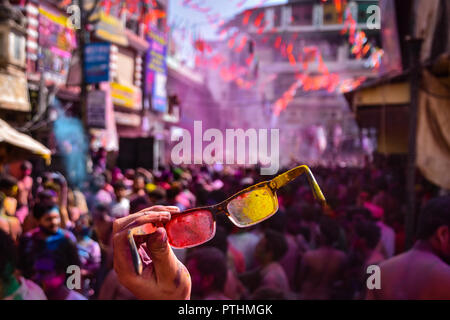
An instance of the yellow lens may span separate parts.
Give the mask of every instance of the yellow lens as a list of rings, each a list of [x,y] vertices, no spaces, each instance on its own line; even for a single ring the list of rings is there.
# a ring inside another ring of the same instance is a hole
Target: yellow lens
[[[262,221],[268,218],[278,210],[278,203],[276,195],[267,187],[262,187],[240,195],[228,203],[227,209],[230,214],[230,218],[237,226],[242,227],[248,226]]]

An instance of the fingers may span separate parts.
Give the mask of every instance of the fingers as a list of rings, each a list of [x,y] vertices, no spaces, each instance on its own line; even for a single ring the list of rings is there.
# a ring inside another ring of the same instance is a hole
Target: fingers
[[[122,230],[136,228],[142,226],[140,229],[143,231],[145,230],[144,225],[148,224],[152,224],[157,225],[164,224],[170,221],[171,217],[171,216],[170,212],[166,211],[155,212],[151,211],[150,212],[146,212],[142,215],[137,216],[134,220],[131,221],[128,225],[124,226]],[[150,231],[149,233],[153,231],[148,230]]]
[[[173,213],[178,212],[180,211],[178,207],[174,206],[168,206],[156,205],[144,210],[159,211],[168,211]]]
[[[137,213],[114,221],[113,227],[114,263],[114,267],[117,273],[123,276],[136,276],[132,258],[133,256],[131,250],[136,248],[130,249],[130,245],[128,236],[130,232],[135,233],[133,229],[141,227],[135,231],[139,234],[152,232],[157,228],[153,225],[163,224],[170,221],[171,215],[170,211],[175,212],[179,212],[179,208],[175,207],[155,206],[144,210]]]
[[[170,221],[172,213],[177,213],[181,210],[176,207],[154,206],[127,217],[116,220],[113,227],[114,268],[121,283],[140,299],[186,299],[190,297],[191,282],[189,273],[184,265],[178,261],[169,244],[165,228],[159,227]],[[138,253],[137,248],[141,242],[145,242],[142,246],[152,260],[151,264],[144,266]]]
[[[179,212],[179,208],[171,206],[152,206],[154,207],[147,208],[136,213],[119,219],[115,220],[113,228],[113,233],[119,232],[126,228],[127,226],[138,218],[144,216],[150,216],[154,217],[155,221],[153,222],[162,222],[158,219],[164,220],[165,219],[154,214],[160,212],[170,213],[174,213]],[[151,223],[151,221],[145,223]]]

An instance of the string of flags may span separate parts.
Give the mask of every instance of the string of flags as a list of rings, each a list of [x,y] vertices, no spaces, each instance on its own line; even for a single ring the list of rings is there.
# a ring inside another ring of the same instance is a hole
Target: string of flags
[[[266,31],[267,35],[261,39],[264,44],[272,43],[273,47],[288,61],[295,71],[295,80],[273,105],[273,113],[278,116],[291,102],[300,88],[304,91],[310,91],[325,90],[329,92],[346,92],[359,86],[365,81],[367,77],[359,77],[355,79],[342,79],[338,73],[330,73],[320,51],[317,46],[306,46],[299,48],[295,46],[299,33],[294,33],[289,41],[275,32],[279,30],[274,26],[268,31],[264,11],[257,10],[258,7],[246,10],[242,14],[241,26],[247,26],[251,25],[257,29],[257,34],[261,34]],[[243,66],[238,66],[230,61],[219,52],[215,52],[207,43],[207,41],[196,38],[194,46],[197,53],[195,59],[196,65],[208,66],[220,70],[220,75],[223,80],[228,82],[233,81],[242,89],[250,89],[255,88],[255,81],[248,77],[257,58],[253,52],[248,55]],[[348,34],[348,41],[351,47],[350,52],[357,60],[366,58],[365,67],[377,70],[380,66],[384,51],[370,43],[365,32],[357,29],[357,22],[350,11],[346,0],[333,0],[334,5],[340,21],[344,26],[342,34]],[[219,35],[220,39],[228,35],[227,44],[228,48],[238,53],[242,52],[246,45],[253,41],[242,29],[229,27],[221,29]],[[220,14],[211,14],[211,8],[197,4],[194,0],[183,0],[183,5],[189,8],[205,14],[208,22],[212,27],[223,26],[224,20]],[[277,78],[272,75],[259,88],[259,91],[266,85]],[[243,7],[248,0],[241,0],[236,3],[237,8]],[[309,71],[311,64],[317,65],[317,69]],[[263,0],[258,4],[262,7],[268,0]],[[322,0],[323,4],[328,0]]]

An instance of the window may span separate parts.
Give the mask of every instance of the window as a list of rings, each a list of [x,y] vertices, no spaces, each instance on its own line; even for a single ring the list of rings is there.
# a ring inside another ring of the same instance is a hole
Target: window
[[[16,64],[20,64],[24,63],[24,41],[25,41],[24,37],[17,34],[13,32],[9,32],[9,55],[11,62]]]
[[[0,47],[2,48],[6,48],[7,46],[5,42],[6,42],[5,32],[4,34],[4,32],[0,32]],[[5,50],[0,50],[0,57],[4,58],[5,52]]]
[[[323,7],[323,24],[326,25],[332,25],[339,24],[339,16],[334,5],[335,4],[325,4]]]
[[[163,31],[165,30],[167,24],[166,17],[162,17],[158,19],[157,18],[157,22],[156,20],[158,30]],[[156,2],[157,5],[155,9],[162,11],[167,12],[165,6],[157,1]]]
[[[158,30],[163,31],[165,29],[166,23],[166,18],[160,18],[162,19],[158,19],[158,25],[157,23]]]
[[[21,37],[15,34],[14,37],[14,59],[19,62],[21,62],[22,58],[22,44]]]
[[[279,27],[281,26],[282,16],[282,7],[278,7],[274,8],[273,25],[275,27]]]
[[[338,57],[338,52],[339,42],[325,41],[323,42],[322,42],[318,45],[320,53],[322,54],[322,57],[324,61],[336,61]]]
[[[298,5],[293,5],[291,8],[291,25],[299,25],[304,26],[313,24],[313,6],[311,5],[297,4]]]

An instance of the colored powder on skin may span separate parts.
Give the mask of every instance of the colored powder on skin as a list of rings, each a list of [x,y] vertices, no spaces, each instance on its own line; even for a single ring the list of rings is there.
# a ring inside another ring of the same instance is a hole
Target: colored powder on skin
[[[174,278],[174,283],[177,289],[178,288],[179,288],[181,281],[181,268],[179,265],[178,267],[175,279]]]

